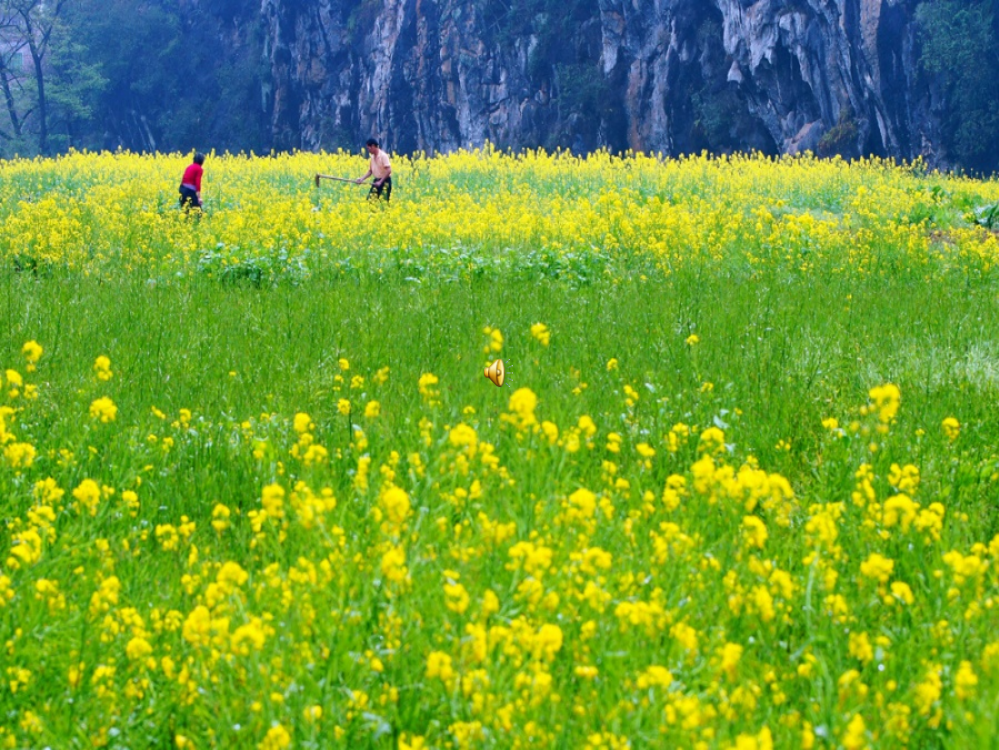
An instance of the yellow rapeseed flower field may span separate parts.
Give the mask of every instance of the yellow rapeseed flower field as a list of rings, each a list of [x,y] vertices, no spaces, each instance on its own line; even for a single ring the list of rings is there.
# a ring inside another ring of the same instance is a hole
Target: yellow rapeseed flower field
[[[0,748],[70,747],[283,748],[688,748],[707,749],[988,747],[999,723],[999,458],[995,453],[999,350],[995,235],[967,220],[975,206],[999,199],[999,186],[882,164],[796,159],[501,154],[489,149],[430,159],[395,157],[393,205],[368,204],[361,187],[313,184],[314,173],[361,175],[365,161],[348,153],[208,157],[201,218],[175,208],[183,157],[95,153],[3,164],[0,182],[0,287],[0,612]],[[482,377],[483,362],[508,357],[507,384],[499,390]]]
[[[419,273],[490,264],[499,259],[514,266],[538,255],[563,263],[594,255],[601,264],[622,256],[639,256],[667,272],[692,263],[786,264],[791,267],[839,272],[847,268],[876,273],[899,266],[920,267],[935,261],[993,267],[999,250],[997,238],[971,229],[951,228],[943,242],[926,231],[948,206],[999,201],[998,185],[935,176],[928,180],[876,160],[858,164],[804,158],[775,161],[756,156],[667,160],[636,154],[620,159],[601,152],[585,158],[532,152],[514,156],[487,149],[435,158],[395,158],[396,193],[390,219],[376,218],[363,198],[366,189],[343,183],[313,184],[313,174],[363,175],[365,161],[349,154],[284,154],[271,157],[209,156],[204,180],[207,220],[193,224],[176,209],[177,185],[187,161],[184,157],[73,153],[56,161],[26,160],[5,163],[0,188],[1,254],[26,265],[45,264],[106,274],[111,268],[224,274],[307,275],[347,267],[408,267]]]

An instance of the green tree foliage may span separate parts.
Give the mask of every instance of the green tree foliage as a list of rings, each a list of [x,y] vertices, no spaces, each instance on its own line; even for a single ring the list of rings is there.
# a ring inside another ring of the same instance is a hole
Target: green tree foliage
[[[171,9],[157,2],[137,3],[133,0],[107,0],[102,3],[77,3],[68,15],[76,41],[88,51],[90,60],[98,65],[107,82],[97,101],[94,113],[95,122],[94,147],[121,145],[135,149],[155,149],[161,145],[163,131],[173,114],[171,108],[181,94],[183,77],[194,75],[190,60],[181,50],[181,24],[175,3]],[[109,143],[99,143],[102,133],[107,131]]]
[[[52,152],[60,152],[72,147],[82,147],[92,125],[95,107],[107,84],[100,67],[90,59],[89,51],[61,28],[53,43],[49,64],[49,83],[48,92],[50,125],[49,148]]]
[[[14,144],[46,155],[51,151],[49,142],[51,107],[49,87],[52,83],[51,51],[59,44],[62,28],[61,15],[67,0],[48,2],[41,0],[0,0],[0,39],[4,43],[0,54],[0,87],[3,91],[10,123],[15,134]],[[19,55],[20,63],[15,70],[10,65],[11,59],[7,53],[11,49]]]
[[[945,85],[949,104],[946,119],[948,147],[959,164],[972,171],[990,173],[999,169],[999,0],[930,0],[917,7],[917,18],[921,29],[922,49],[921,63],[928,73],[941,75]]]
[[[69,147],[97,149],[121,147],[132,150],[267,150],[268,136],[260,92],[264,77],[258,9],[235,2],[179,3],[174,0],[98,0],[0,0],[0,157],[65,151]]]
[[[202,4],[185,7],[171,0],[106,0],[100,3],[79,0],[68,15],[73,27],[73,39],[87,49],[90,61],[97,65],[107,82],[96,103],[92,138],[94,147],[123,147],[138,150],[189,150],[193,149],[264,150],[266,135],[260,95],[260,40],[251,34],[246,44],[221,47],[219,34],[227,25],[251,28],[256,17],[239,18],[239,10],[232,3]]]

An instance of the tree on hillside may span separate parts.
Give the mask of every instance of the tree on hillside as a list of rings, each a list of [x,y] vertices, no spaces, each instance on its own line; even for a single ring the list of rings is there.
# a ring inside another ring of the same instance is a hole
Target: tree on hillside
[[[945,85],[949,106],[946,118],[947,144],[956,160],[963,166],[975,172],[991,173],[999,169],[999,0],[932,0],[917,7],[917,19],[921,28],[922,51],[921,62],[927,72],[940,75]]]
[[[11,51],[11,60],[21,60],[20,70],[16,71],[5,66],[0,72],[3,88],[12,125],[18,136],[23,134],[26,121],[32,114],[39,152],[45,154],[49,152],[49,101],[47,87],[49,72],[47,62],[60,15],[65,7],[66,0],[58,0],[47,2],[43,0],[0,0],[0,23],[4,24],[3,37],[7,46]],[[33,96],[27,99],[28,104],[20,104],[14,94],[14,88],[22,89],[30,86]],[[26,111],[17,114],[18,105],[27,107]],[[27,71],[25,63],[31,67]],[[23,56],[26,51],[28,60]]]
[[[60,29],[59,35],[54,39],[49,57],[47,97],[49,105],[49,147],[52,152],[61,152],[71,147],[79,148],[92,145],[89,135],[93,127],[93,117],[97,102],[107,84],[99,65],[91,61],[90,51],[73,39],[72,34]]]
[[[93,145],[100,147],[123,147],[139,150],[155,150],[161,146],[163,127],[174,117],[185,89],[195,86],[198,72],[192,62],[201,52],[192,45],[184,46],[177,3],[131,0],[107,0],[101,4],[86,2],[76,3],[66,14],[74,41],[87,51],[87,57],[97,65],[106,83],[96,98],[94,117],[102,138]]]
[[[23,134],[23,124],[25,119],[31,115],[31,109],[25,105],[23,93],[25,80],[24,63],[26,56],[26,41],[15,14],[11,8],[0,4],[0,88],[10,124],[10,130],[0,127],[0,140],[16,145],[20,144]]]
[[[228,42],[232,44],[236,29],[254,28],[253,7],[233,2],[187,4],[169,0],[104,0],[100,3],[76,0],[63,14],[73,42],[79,45],[104,82],[94,94],[89,134],[90,145],[99,148],[122,147],[135,150],[189,150],[195,148],[262,149],[265,145],[265,121],[260,103],[261,45],[251,33],[245,45],[222,45],[220,35],[229,31]]]

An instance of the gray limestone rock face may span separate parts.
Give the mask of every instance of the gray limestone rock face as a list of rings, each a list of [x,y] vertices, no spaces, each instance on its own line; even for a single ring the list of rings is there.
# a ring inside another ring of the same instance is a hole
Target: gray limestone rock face
[[[275,148],[357,148],[369,134],[379,138],[393,151],[431,153],[492,143],[499,148],[631,149],[673,155],[708,150],[719,152],[754,149],[773,154],[810,150],[849,157],[870,154],[903,159],[924,155],[932,166],[942,166],[939,93],[919,71],[913,0],[564,0],[564,4],[525,0],[262,0],[261,10],[268,74],[264,96]]]

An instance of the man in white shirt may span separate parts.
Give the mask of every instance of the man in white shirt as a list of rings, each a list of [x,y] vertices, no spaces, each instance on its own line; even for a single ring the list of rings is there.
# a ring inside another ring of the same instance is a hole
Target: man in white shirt
[[[381,150],[377,140],[372,138],[367,141],[366,145],[370,155],[370,167],[364,176],[356,180],[356,184],[361,184],[370,176],[375,177],[368,197],[380,199],[384,191],[386,203],[390,201],[392,186],[390,161],[387,153]]]

